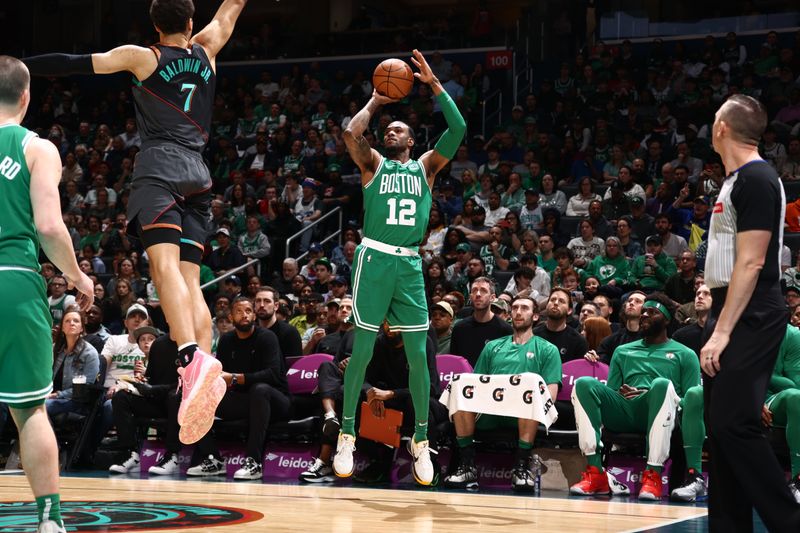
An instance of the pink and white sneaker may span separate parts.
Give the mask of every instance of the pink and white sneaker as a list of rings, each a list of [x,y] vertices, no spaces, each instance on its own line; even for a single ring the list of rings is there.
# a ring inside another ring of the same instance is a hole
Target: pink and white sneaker
[[[227,385],[221,376],[214,380],[208,393],[200,397],[191,411],[185,413],[184,422],[180,427],[179,434],[179,438],[182,443],[188,445],[194,444],[206,435],[212,426],[215,419],[215,415],[216,409],[227,391]]]
[[[177,369],[181,379],[182,398],[178,413],[178,423],[182,426],[196,427],[210,426],[213,422],[215,411],[224,394],[224,389],[220,395],[218,381],[225,385],[224,380],[221,379],[222,365],[217,359],[198,349],[194,354],[192,361],[186,367]],[[200,429],[191,429],[189,433],[196,434]]]

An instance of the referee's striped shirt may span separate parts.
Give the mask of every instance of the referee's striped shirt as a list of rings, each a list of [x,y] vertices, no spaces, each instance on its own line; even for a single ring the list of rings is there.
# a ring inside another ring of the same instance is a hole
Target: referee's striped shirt
[[[736,233],[751,230],[767,230],[772,232],[763,268],[759,276],[758,283],[771,282],[780,283],[780,259],[783,237],[783,225],[786,203],[783,187],[775,170],[763,160],[752,161],[733,171],[723,184],[712,213],[708,239],[708,249],[705,267],[705,282],[709,288],[727,287],[730,282],[736,258]]]

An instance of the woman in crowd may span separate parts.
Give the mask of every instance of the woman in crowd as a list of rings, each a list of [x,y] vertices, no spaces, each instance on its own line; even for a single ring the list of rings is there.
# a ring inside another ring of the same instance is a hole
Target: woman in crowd
[[[116,276],[109,281],[105,291],[110,294],[114,294],[119,280],[123,279],[127,281],[131,287],[135,296],[140,297],[146,296],[146,282],[136,269],[133,260],[126,257],[117,263]]]
[[[539,205],[543,210],[550,208],[554,209],[563,215],[567,209],[568,201],[564,192],[557,189],[555,178],[549,173],[542,177]]]
[[[106,291],[112,295],[107,301],[104,311],[105,322],[109,330],[114,334],[121,334],[123,331],[123,322],[128,309],[132,304],[136,302],[136,296],[128,279],[124,278],[118,278],[113,291]]]
[[[456,228],[451,227],[447,229],[440,255],[445,262],[446,266],[452,265],[457,260],[457,253],[456,248],[459,244],[468,242],[463,232]]]
[[[585,219],[579,222],[579,236],[569,241],[567,246],[573,253],[575,257],[574,262],[575,266],[585,269],[592,260],[604,252],[605,245],[604,240],[594,235],[594,224],[590,219]]]
[[[585,320],[583,327],[582,334],[586,339],[590,351],[597,350],[602,340],[611,335],[612,331],[609,323],[604,317],[590,317]]]
[[[630,272],[630,264],[623,252],[619,238],[612,236],[605,240],[605,250],[603,254],[595,257],[587,267],[586,270],[589,275],[597,278],[605,293],[615,297],[620,296],[629,282]]]
[[[588,215],[588,209],[591,202],[597,200],[602,202],[602,198],[594,192],[594,185],[592,181],[588,176],[583,176],[578,183],[578,193],[570,198],[566,210],[566,216],[577,216],[584,217]]]
[[[617,234],[624,256],[631,262],[643,253],[642,248],[639,242],[631,238],[632,228],[632,220],[630,216],[623,216],[617,222]]]
[[[53,391],[46,400],[45,405],[48,414],[51,418],[57,414],[70,412],[83,413],[87,411],[89,405],[73,400],[73,383],[95,384],[99,371],[99,357],[95,348],[89,343],[84,341],[86,319],[84,314],[76,307],[71,307],[63,314],[60,330],[55,340],[53,348]]]
[[[519,215],[514,211],[509,211],[505,217],[505,225],[510,238],[511,246],[514,250],[519,250],[523,245],[523,238],[528,232],[521,225]],[[538,238],[537,240],[537,251],[538,249]]]
[[[622,165],[619,170],[618,179],[622,186],[622,190],[624,194],[629,200],[635,197],[640,197],[644,203],[647,200],[645,191],[642,186],[634,182],[630,167],[627,165]],[[611,197],[611,190],[610,188],[605,191],[604,199],[608,201]]]
[[[616,180],[619,175],[619,172],[622,167],[630,164],[625,155],[625,153],[621,145],[616,144],[612,147],[610,160],[604,165],[603,173],[604,183],[607,185]]]
[[[420,252],[425,260],[428,261],[432,258],[437,256],[441,253],[447,229],[444,225],[444,221],[443,214],[436,205],[431,206],[429,222],[424,241],[420,248]]]

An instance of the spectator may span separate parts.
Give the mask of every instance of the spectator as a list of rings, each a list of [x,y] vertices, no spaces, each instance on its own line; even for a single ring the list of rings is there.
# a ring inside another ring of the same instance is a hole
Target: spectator
[[[583,217],[587,216],[590,203],[595,200],[602,201],[602,198],[594,192],[594,186],[592,180],[587,176],[585,176],[578,181],[578,193],[570,198],[566,208],[566,216],[578,216]]]
[[[224,227],[217,229],[216,238],[219,246],[209,254],[204,263],[218,276],[244,264],[246,260],[237,246],[231,244],[231,240],[230,231]]]
[[[450,304],[445,301],[439,301],[430,308],[431,325],[436,333],[437,343],[436,354],[449,354],[451,349],[451,341],[453,329],[454,311]]]
[[[655,233],[659,236],[662,243],[663,251],[674,260],[678,258],[682,252],[690,248],[684,238],[672,232],[672,221],[668,215],[663,213],[655,216]]]
[[[656,232],[655,223],[655,219],[645,212],[645,203],[638,196],[630,199],[630,208],[631,212],[630,219],[630,238],[642,245],[643,245],[646,238]]]
[[[588,218],[592,223],[594,228],[594,232],[597,237],[604,240],[613,234],[614,230],[609,221],[603,214],[603,204],[599,201],[592,201],[589,206]]]
[[[489,231],[491,237],[491,241],[480,249],[479,255],[484,263],[484,270],[487,275],[491,276],[496,268],[500,270],[513,270],[518,261],[514,251],[511,247],[506,244],[509,240],[506,233],[500,225],[494,225]]]
[[[423,243],[420,248],[420,251],[427,260],[434,257],[438,257],[441,253],[447,228],[445,227],[443,213],[435,205],[431,207],[428,227],[426,231],[426,235]]]
[[[591,361],[601,360],[603,363],[609,364],[617,347],[643,338],[640,329],[640,321],[642,309],[646,296],[643,292],[637,290],[630,293],[627,298],[620,313],[620,318],[622,323],[620,328],[610,336],[602,340],[596,353],[588,352],[586,358]]]
[[[127,281],[135,297],[141,297],[146,295],[146,280],[142,278],[141,274],[137,272],[132,260],[126,257],[115,264],[116,276],[109,281],[106,287],[106,293],[111,294],[116,294],[116,287],[120,280]]]
[[[509,176],[509,183],[508,187],[503,193],[501,198],[503,206],[513,211],[519,211],[527,202],[528,191],[537,191],[536,194],[538,196],[538,189],[531,188],[524,190],[522,184],[522,178],[519,172],[512,172]],[[535,203],[539,203],[537,198]]]
[[[107,390],[106,397],[110,400],[118,388],[116,381],[123,376],[130,376],[134,373],[136,362],[144,361],[144,354],[139,348],[134,335],[135,330],[142,326],[149,318],[146,308],[139,304],[133,304],[128,308],[125,318],[124,324],[126,332],[118,335],[112,335],[106,341],[101,354],[106,360],[106,376],[104,386]]]
[[[494,191],[489,194],[488,201],[488,206],[484,223],[491,228],[501,221],[504,220],[510,209],[501,205],[501,198],[499,193]]]
[[[300,313],[289,321],[289,325],[296,329],[302,339],[307,330],[315,328],[318,324],[319,312],[319,304],[323,303],[320,293],[312,293],[307,296],[300,296]]]
[[[582,334],[586,339],[589,352],[596,351],[599,347],[602,340],[610,336],[612,333],[610,325],[607,319],[601,316],[595,316],[593,317],[588,317],[584,320],[583,325]]]
[[[689,249],[695,250],[700,243],[707,238],[707,233],[709,228],[711,216],[709,209],[710,199],[705,196],[699,196],[694,199],[692,209],[682,209],[674,207],[682,201],[680,195],[673,205],[673,216],[674,224],[678,229],[676,233],[687,242]]]
[[[788,151],[786,159],[780,168],[779,174],[782,180],[790,182],[800,180],[800,138],[791,138],[788,144]]]
[[[606,240],[604,253],[594,258],[587,266],[586,271],[588,275],[597,277],[599,283],[614,295],[621,295],[621,291],[629,284],[630,268],[629,263],[623,252],[619,238],[611,236]]]
[[[567,248],[574,254],[574,265],[581,268],[585,268],[594,258],[603,254],[605,246],[604,240],[594,235],[594,223],[589,218],[580,221],[579,226],[579,232],[580,236],[569,241]]]
[[[353,303],[352,298],[346,297],[341,299],[329,300],[328,305],[328,324],[325,330],[326,334],[319,341],[313,349],[314,353],[326,353],[334,356],[338,353],[346,339],[352,339],[352,335],[348,336],[346,333],[354,329],[354,324],[350,319],[353,308]],[[352,345],[344,348],[352,351]],[[309,348],[307,352],[312,353],[312,348]]]
[[[539,202],[540,195],[538,190],[533,188],[525,190],[524,197],[525,202],[522,206],[519,212],[519,218],[521,227],[527,230],[541,231],[543,227],[543,216],[542,207]]]
[[[588,350],[586,340],[571,326],[567,323],[571,315],[573,304],[572,294],[563,287],[554,287],[551,292],[545,311],[547,320],[534,328],[534,334],[555,345],[559,352],[562,363],[572,360],[582,358]]]
[[[495,298],[495,290],[493,281],[485,277],[479,277],[473,281],[469,294],[472,306],[472,311],[471,315],[457,322],[453,328],[450,349],[451,353],[465,358],[474,366],[477,361],[480,351],[487,341],[495,339],[511,333],[511,326],[496,316],[491,309],[491,303]]]
[[[555,209],[558,213],[563,214],[566,212],[568,205],[567,199],[563,191],[558,190],[554,177],[550,174],[545,174],[542,178],[540,197],[540,205],[543,211],[547,209]]]
[[[74,296],[67,294],[67,282],[65,277],[61,275],[55,275],[50,280],[48,287],[49,292],[48,303],[52,319],[54,324],[61,323],[63,317],[66,310],[75,305],[76,301]]]
[[[322,216],[323,206],[322,201],[317,197],[316,190],[317,185],[315,181],[307,177],[303,182],[302,187],[302,195],[294,206],[294,214],[298,221],[301,222],[304,228],[308,227]],[[301,239],[300,251],[305,252],[308,248],[313,238],[314,230],[303,232]]]
[[[638,241],[632,239],[631,236],[632,218],[629,216],[624,216],[617,221],[617,233],[620,245],[626,258],[631,262],[642,254],[642,248]]]
[[[486,210],[482,207],[478,205],[472,210],[472,214],[469,220],[454,228],[461,231],[476,250],[482,245],[491,241],[491,236],[489,232],[490,226],[485,225],[486,214]]]
[[[689,302],[694,298],[695,292],[694,284],[697,272],[696,267],[696,260],[694,252],[688,250],[681,253],[678,265],[678,271],[667,280],[664,287],[665,294],[675,302],[678,306]]]
[[[674,261],[663,250],[662,241],[660,235],[651,235],[646,242],[646,253],[635,260],[631,270],[631,276],[638,288],[642,289],[645,293],[649,293],[657,291],[663,291],[665,282],[678,271]]]

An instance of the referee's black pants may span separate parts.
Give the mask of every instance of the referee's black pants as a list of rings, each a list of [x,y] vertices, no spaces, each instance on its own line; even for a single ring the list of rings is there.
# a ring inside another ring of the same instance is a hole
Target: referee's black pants
[[[784,300],[778,288],[757,286],[752,299],[740,318],[720,359],[721,369],[714,378],[704,375],[705,412],[711,453],[709,473],[709,532],[753,532],[752,512],[754,507],[770,532],[800,533],[800,507],[791,494],[783,471],[762,430],[761,415],[769,381],[787,325],[788,315]],[[712,289],[713,309],[704,333],[704,342],[711,334],[725,300],[726,289]]]
[[[228,390],[216,410],[216,415],[223,420],[248,420],[248,435],[246,447],[246,454],[260,464],[262,460],[265,441],[269,424],[274,421],[280,421],[289,419],[291,415],[291,404],[289,396],[269,385],[264,383],[252,384],[246,391]],[[195,457],[204,458],[211,454],[220,456],[212,433],[210,430],[197,444]]]

